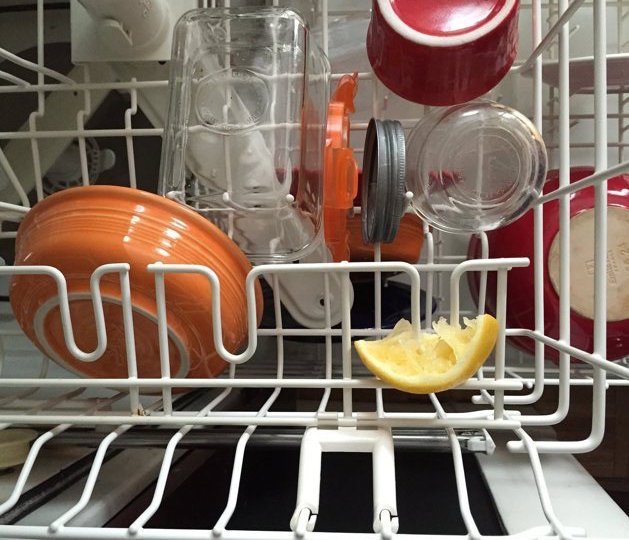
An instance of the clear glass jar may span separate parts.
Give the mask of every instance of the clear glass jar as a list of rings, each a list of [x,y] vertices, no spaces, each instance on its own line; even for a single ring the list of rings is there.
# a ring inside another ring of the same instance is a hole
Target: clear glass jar
[[[160,175],[160,193],[187,205],[208,218],[226,232],[253,262],[289,261],[301,258],[316,248],[322,231],[323,154],[328,96],[329,62],[311,37],[307,24],[297,12],[285,8],[239,9],[215,8],[190,11],[177,22],[174,34],[171,73],[171,99],[164,139]]]
[[[445,231],[468,233],[491,230],[510,223],[522,215],[540,194],[546,177],[547,157],[544,142],[533,124],[521,113],[503,105],[489,101],[479,100],[451,107],[433,110],[414,127],[407,141],[407,188],[413,192],[413,206],[422,217],[432,225]]]
[[[246,7],[251,10],[253,5],[259,8],[272,7],[289,8],[298,12],[306,21],[311,30],[320,30],[321,24],[321,10],[319,4],[319,0],[217,0],[211,4],[218,8],[241,8]]]

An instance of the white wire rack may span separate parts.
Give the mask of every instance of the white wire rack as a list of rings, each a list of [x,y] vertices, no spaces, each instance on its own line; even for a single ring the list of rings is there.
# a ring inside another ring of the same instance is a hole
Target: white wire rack
[[[506,327],[507,275],[511,268],[530,264],[528,259],[492,259],[485,246],[481,259],[467,262],[461,240],[424,229],[424,255],[417,265],[381,262],[379,245],[372,263],[261,265],[252,270],[247,288],[249,321],[256,318],[253,278],[265,276],[276,284],[281,273],[302,272],[324,281],[327,325],[319,329],[287,329],[282,326],[280,287],[274,287],[275,329],[257,329],[250,323],[247,350],[234,356],[222,346],[219,303],[212,305],[215,347],[230,366],[227,375],[216,379],[174,379],[168,371],[167,350],[162,350],[162,378],[138,379],[131,328],[126,327],[128,379],[85,379],[51,376],[47,358],[28,376],[12,376],[10,355],[0,356],[0,428],[29,425],[40,430],[9,498],[0,502],[0,516],[17,505],[43,448],[53,439],[77,426],[101,427],[102,436],[81,496],[74,506],[46,526],[0,525],[1,538],[201,539],[334,538],[339,534],[316,532],[321,453],[326,451],[367,452],[373,454],[374,515],[373,534],[347,534],[353,538],[396,537],[398,525],[405,516],[397,514],[392,429],[431,429],[445,434],[452,453],[460,512],[467,531],[466,538],[482,538],[469,505],[461,446],[456,430],[481,430],[477,448],[491,455],[494,444],[490,432],[510,433],[509,451],[527,453],[546,521],[512,538],[570,538],[584,534],[578,523],[563,524],[554,513],[540,460],[539,453],[582,453],[594,450],[604,437],[606,391],[611,386],[629,386],[629,363],[606,360],[606,277],[607,229],[606,180],[629,169],[629,162],[623,162],[627,103],[622,87],[616,97],[607,94],[606,54],[624,51],[623,29],[629,10],[622,2],[568,0],[548,3],[532,0],[521,5],[521,56],[504,84],[493,95],[508,102],[510,80],[522,87],[518,72],[532,71],[532,92],[518,90],[513,97],[544,134],[553,159],[561,171],[559,189],[540,198],[535,207],[535,330]],[[82,64],[64,75],[44,65],[46,17],[50,16],[42,0],[36,1],[37,61],[31,62],[2,46],[0,57],[36,75],[36,80],[0,70],[0,96],[14,95],[35,98],[35,106],[22,129],[0,130],[0,167],[7,182],[0,207],[5,222],[19,221],[30,208],[28,192],[34,188],[37,201],[45,197],[41,178],[67,141],[78,140],[83,184],[89,183],[85,138],[122,138],[126,144],[129,185],[136,188],[136,161],[133,144],[141,137],[161,136],[162,127],[134,127],[134,120],[147,92],[167,93],[167,80],[132,72],[130,78],[104,64]],[[425,327],[442,314],[455,323],[466,313],[462,277],[469,271],[481,272],[481,312],[489,271],[497,274],[497,318],[501,324],[493,361],[458,389],[468,393],[470,407],[464,412],[449,409],[448,401],[431,394],[429,404],[408,412],[395,412],[386,405],[394,391],[352,362],[352,338],[383,335],[380,286],[383,272],[402,272],[411,286],[413,325],[420,326],[420,287],[426,291]],[[558,340],[544,335],[542,259],[543,203],[559,199],[561,246],[569,246],[569,196],[576,190],[595,185],[595,352],[587,353],[569,345],[570,249],[561,250],[561,334]],[[178,445],[191,430],[211,426],[231,426],[243,429],[236,448],[229,494],[222,516],[205,530],[165,530],[144,527],[160,507]],[[303,428],[297,507],[284,531],[238,531],[227,528],[237,505],[244,456],[251,436],[258,426]],[[70,523],[90,502],[108,450],[118,437],[142,425],[176,428],[166,447],[150,505],[126,528],[77,527]],[[363,103],[352,126],[357,154],[370,116],[402,116],[403,127],[410,129],[425,110],[398,101],[366,70],[359,73]],[[556,425],[568,416],[572,386],[592,386],[591,433],[584,440],[558,441],[534,439],[525,431],[530,427]],[[351,321],[349,289],[351,273],[372,273],[375,278],[375,325],[371,328],[356,328]],[[594,72],[591,88],[570,99],[570,37],[590,31]],[[332,22],[349,17],[367,17],[371,2],[364,0],[357,7],[330,0],[320,0],[317,6],[323,49],[328,52]],[[84,127],[107,93],[115,91],[131,96],[120,127],[103,129]],[[287,353],[286,338],[319,336],[326,349],[320,366],[305,367],[296,355]],[[316,408],[297,407],[289,412],[273,409],[281,392],[294,389],[316,389],[322,394]],[[235,388],[266,388],[271,393],[259,410],[230,410],[227,398]],[[68,302],[65,278],[48,267],[1,267],[0,277],[25,272],[56,280],[61,306]],[[217,292],[219,281],[211,268],[157,264],[149,267],[158,284],[167,273],[195,272],[206,277]],[[178,409],[172,388],[213,389],[203,407]],[[548,415],[530,414],[522,408],[537,402],[548,386],[559,386],[556,410]],[[341,328],[331,328],[329,281],[333,273],[341,276]],[[596,173],[571,185],[566,172],[580,159],[594,161]],[[507,336],[526,336],[537,342],[533,359],[509,349]],[[548,86],[542,80],[542,59],[558,59],[558,88]],[[264,340],[274,339],[276,353],[262,364],[251,360]],[[113,261],[98,271],[118,274],[122,283],[129,280],[126,261]],[[9,349],[21,333],[9,323],[0,328],[0,342]],[[67,116],[53,114],[54,99],[71,96]],[[560,352],[559,367],[545,362],[546,347]],[[334,391],[343,394],[339,410],[330,406]],[[87,355],[66,337],[68,348],[78,357]],[[140,395],[146,387],[161,389],[161,395]],[[163,287],[156,287],[158,306],[165,302]],[[608,51],[608,35],[614,33],[617,48]],[[168,332],[162,312],[158,320],[161,333]],[[106,330],[102,323],[96,329],[100,345]],[[130,298],[123,295],[123,308],[131,309]],[[584,362],[576,367],[570,365],[570,356]],[[5,229],[1,237],[12,238],[15,233]],[[588,29],[575,20],[590,20]],[[437,302],[437,313],[432,314],[433,297]],[[62,323],[71,328],[68,315]],[[579,130],[585,124],[594,129]]]

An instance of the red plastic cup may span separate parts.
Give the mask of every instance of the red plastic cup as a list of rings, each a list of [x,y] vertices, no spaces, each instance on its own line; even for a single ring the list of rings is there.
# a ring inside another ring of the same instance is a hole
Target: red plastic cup
[[[445,106],[466,102],[488,92],[505,76],[516,57],[518,38],[517,25],[519,0],[373,0],[372,17],[367,37],[368,56],[375,74],[388,88],[405,99],[426,105]]]

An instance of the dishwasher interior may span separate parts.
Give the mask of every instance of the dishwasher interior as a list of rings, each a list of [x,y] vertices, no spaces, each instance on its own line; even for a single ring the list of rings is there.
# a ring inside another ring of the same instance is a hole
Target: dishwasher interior
[[[128,378],[106,382],[79,377],[42,355],[21,332],[8,302],[16,231],[26,209],[56,191],[85,184],[122,185],[156,193],[168,97],[170,42],[148,57],[129,58],[104,51],[90,32],[82,2],[0,1],[0,255],[6,264],[0,272],[0,431],[32,430],[26,462],[0,471],[0,538],[199,539],[436,537],[459,538],[628,538],[627,496],[629,481],[626,403],[629,369],[628,358],[607,359],[599,336],[597,353],[584,351],[539,332],[524,334],[502,325],[496,352],[474,377],[453,391],[420,397],[390,389],[373,377],[352,350],[352,338],[381,335],[386,301],[404,286],[417,293],[417,313],[426,329],[441,316],[474,316],[484,310],[471,297],[466,273],[474,272],[498,289],[497,315],[505,313],[510,288],[519,286],[507,277],[516,262],[484,254],[477,267],[467,267],[469,236],[449,234],[424,226],[422,255],[415,265],[380,262],[378,246],[373,262],[350,273],[339,264],[320,261],[311,278],[323,290],[322,307],[342,301],[329,295],[333,275],[354,287],[354,301],[369,317],[345,307],[343,322],[312,331],[291,325],[278,288],[262,283],[266,311],[251,354],[216,379]],[[521,0],[518,57],[508,76],[485,97],[513,107],[532,119],[545,139],[550,169],[594,166],[600,175],[582,186],[582,190],[625,172],[627,49],[629,3],[622,1]],[[331,65],[331,88],[346,72],[359,74],[350,141],[360,165],[369,119],[399,119],[407,133],[430,108],[403,100],[381,84],[371,70],[364,43],[371,15],[370,0],[210,0],[171,0],[169,4],[171,23],[190,8],[247,5],[296,7],[305,17]],[[573,456],[594,451],[612,436],[613,454],[596,454],[619,506]],[[599,285],[619,270],[598,250],[591,277]],[[261,281],[277,284],[279,267],[270,264],[253,267]],[[506,338],[523,335],[536,343],[534,355],[514,348]],[[577,188],[545,197],[566,203]],[[599,305],[595,333],[607,324]],[[545,301],[539,289],[530,303]],[[543,351],[559,352],[558,362]]]

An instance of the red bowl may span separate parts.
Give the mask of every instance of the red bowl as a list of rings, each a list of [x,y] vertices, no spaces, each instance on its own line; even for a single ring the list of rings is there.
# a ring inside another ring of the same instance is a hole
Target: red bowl
[[[622,175],[608,180],[608,265],[607,358],[613,360],[629,355],[629,199],[629,175]],[[594,187],[588,187],[570,195],[571,265],[571,309],[570,313],[571,345],[587,352],[593,351],[593,317],[594,295],[593,289],[594,209]],[[534,222],[533,211],[529,210],[522,218],[503,228],[487,233],[491,258],[528,256],[532,263],[528,268],[513,268],[508,274],[507,327],[534,329],[534,243],[533,238]],[[544,205],[543,253],[544,257],[544,334],[555,339],[559,339],[559,200],[551,200]],[[496,274],[488,273],[486,308],[489,313],[496,313]],[[508,340],[515,346],[528,353],[534,354],[534,340],[522,337],[512,337]],[[559,185],[559,172],[549,171],[543,193],[553,192]],[[473,298],[478,301],[480,275],[476,272],[468,273],[468,281]],[[467,258],[481,258],[481,244],[478,237],[471,237]],[[594,170],[588,167],[571,168],[570,181],[574,182],[592,174]],[[546,357],[555,360],[559,357],[557,350],[546,347]]]
[[[518,40],[518,16],[519,0],[373,0],[372,17],[367,36],[367,48],[369,60],[376,75],[389,89],[404,98],[422,104],[444,106],[466,102],[488,92],[506,75],[516,57]]]

